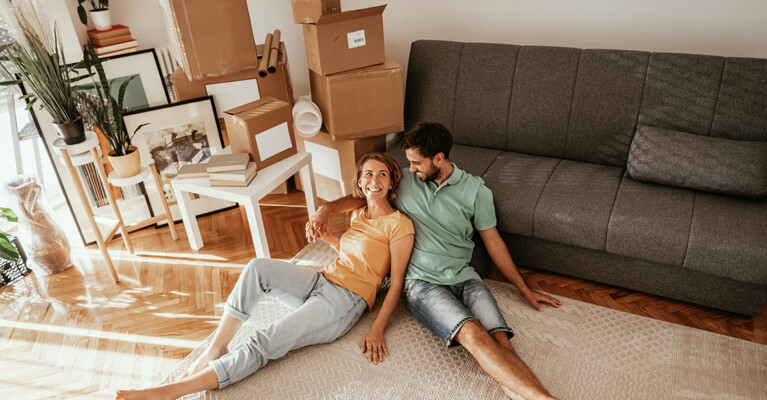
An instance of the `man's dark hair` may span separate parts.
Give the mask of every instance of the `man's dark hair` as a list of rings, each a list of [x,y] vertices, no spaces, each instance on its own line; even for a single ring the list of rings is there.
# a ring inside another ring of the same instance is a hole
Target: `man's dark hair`
[[[452,135],[446,127],[440,123],[422,122],[416,125],[406,133],[401,144],[402,150],[415,149],[423,157],[432,158],[441,151],[446,159],[449,159],[449,153],[453,143]]]

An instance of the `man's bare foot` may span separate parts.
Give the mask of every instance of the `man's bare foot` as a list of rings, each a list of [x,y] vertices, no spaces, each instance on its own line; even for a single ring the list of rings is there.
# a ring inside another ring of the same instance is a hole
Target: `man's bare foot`
[[[172,397],[167,397],[161,387],[152,388],[143,390],[117,390],[115,398],[117,400],[170,400]]]
[[[217,359],[228,353],[228,348],[224,347],[224,348],[209,346],[200,356],[196,361],[192,363],[188,370],[180,377],[183,379],[191,376],[197,373],[207,367],[209,362]]]

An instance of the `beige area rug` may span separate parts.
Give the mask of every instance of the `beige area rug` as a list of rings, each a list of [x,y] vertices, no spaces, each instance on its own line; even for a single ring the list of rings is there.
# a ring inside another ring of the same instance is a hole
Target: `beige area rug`
[[[525,303],[512,285],[495,281],[487,281],[516,336],[512,340],[513,346],[553,395],[565,399],[767,399],[767,346],[609,309],[561,297],[564,304],[559,310],[549,308],[540,314]],[[223,390],[216,390],[189,396],[184,399],[503,399],[503,393],[462,348],[447,348],[416,321],[401,301],[386,331],[386,338],[391,356],[379,365],[371,365],[359,352],[358,344],[375,318],[378,307],[366,314],[348,334],[331,344],[313,346],[291,352],[281,360],[274,361],[250,377]],[[267,296],[232,343],[232,349],[257,328],[264,327],[290,310]],[[326,265],[335,257],[335,251],[323,244],[311,244],[296,255],[292,262],[317,268]],[[174,382],[208,342],[210,336],[164,379],[162,383]]]

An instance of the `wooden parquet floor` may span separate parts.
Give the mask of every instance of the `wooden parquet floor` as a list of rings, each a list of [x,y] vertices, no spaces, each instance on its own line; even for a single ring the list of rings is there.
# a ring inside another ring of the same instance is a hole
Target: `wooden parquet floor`
[[[173,241],[167,227],[149,228],[130,234],[137,253],[129,255],[120,239],[111,242],[110,251],[121,279],[119,284],[112,283],[96,246],[80,247],[73,243],[73,268],[52,276],[42,277],[32,274],[0,290],[0,399],[112,399],[116,388],[142,388],[157,383],[215,329],[222,312],[222,303],[234,285],[241,269],[255,254],[239,210],[234,209],[201,218],[199,223],[205,246],[199,251],[191,251],[182,225],[177,226],[180,240]],[[758,318],[747,318],[657,297],[531,269],[522,269],[523,274],[532,288],[595,304],[761,343],[767,344],[767,308]],[[288,195],[270,195],[261,204],[272,258],[289,259],[305,245],[304,228],[307,218],[302,192],[291,191]],[[331,229],[340,234],[348,223],[346,215],[337,215],[331,222]]]

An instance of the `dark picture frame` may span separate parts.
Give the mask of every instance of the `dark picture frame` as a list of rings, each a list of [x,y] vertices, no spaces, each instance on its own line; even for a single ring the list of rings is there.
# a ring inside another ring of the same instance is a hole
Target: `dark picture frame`
[[[128,75],[139,75],[140,79],[134,79],[129,86],[144,93],[147,99],[146,106],[158,106],[168,104],[170,100],[160,67],[158,58],[154,48],[101,59],[108,79],[120,79]],[[53,143],[59,136],[49,112],[35,105],[30,109],[34,123],[45,145],[46,150],[56,173],[68,206],[77,226],[84,245],[95,244],[96,237],[88,222],[87,216],[79,201],[74,184],[62,160],[52,147]],[[75,167],[78,171],[94,214],[98,217],[114,218],[111,209],[106,200],[105,189],[99,179],[91,179],[95,172],[95,164],[90,163],[85,165]],[[135,192],[129,205],[120,208],[125,223],[130,225],[132,220],[139,221],[152,215],[148,201],[138,188],[127,188]],[[23,84],[21,88],[23,95],[29,92]],[[145,104],[133,104],[136,111]],[[140,83],[140,88],[133,86]],[[163,208],[154,208],[155,211]],[[84,80],[79,83],[88,82]]]
[[[122,116],[126,132],[133,132],[140,124],[148,124],[138,131],[132,140],[132,144],[138,148],[143,164],[155,162],[163,188],[157,188],[154,182],[148,182],[146,188],[152,209],[161,211],[160,195],[164,196],[169,204],[172,218],[180,221],[181,217],[171,182],[180,166],[188,163],[195,164],[202,162],[223,149],[224,142],[212,95],[126,113]],[[207,214],[231,207],[234,203],[218,199],[195,196],[189,199],[191,206],[197,215]]]

